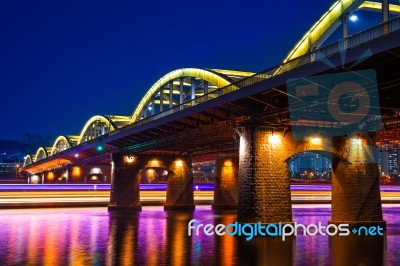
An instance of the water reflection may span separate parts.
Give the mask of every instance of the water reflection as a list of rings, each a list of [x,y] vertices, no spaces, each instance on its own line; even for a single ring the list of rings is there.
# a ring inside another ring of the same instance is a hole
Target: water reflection
[[[351,235],[344,237],[338,236],[334,236],[330,238],[333,256],[333,261],[335,265],[385,265],[383,260],[384,256],[384,236],[360,236]]]
[[[384,208],[385,218],[388,222],[388,235],[384,237],[352,237],[300,236],[289,238],[284,242],[275,237],[257,237],[249,241],[239,237],[223,236],[212,237],[203,235],[197,236],[187,236],[187,223],[194,218],[202,223],[229,224],[236,220],[236,212],[214,212],[207,206],[199,206],[195,212],[165,211],[160,207],[145,207],[142,212],[108,212],[102,208],[40,209],[0,211],[0,226],[3,232],[0,236],[0,260],[2,265],[185,265],[191,264],[200,265],[399,265],[400,257],[398,246],[400,239],[400,207]],[[293,211],[294,220],[305,224],[317,221],[325,223],[329,220],[330,208],[305,206],[301,208],[295,207]]]
[[[239,265],[283,265],[281,266],[289,265],[293,265],[293,254],[295,242],[295,237],[289,237],[284,241],[277,237],[256,237],[251,241],[247,241],[242,237],[238,239],[238,249],[239,253],[238,257],[239,261]]]

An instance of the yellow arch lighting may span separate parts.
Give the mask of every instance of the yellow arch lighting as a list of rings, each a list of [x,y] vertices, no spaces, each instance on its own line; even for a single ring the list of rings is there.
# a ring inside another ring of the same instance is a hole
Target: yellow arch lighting
[[[85,124],[79,136],[79,138],[77,144],[77,145],[82,143],[83,138],[87,130],[90,126],[93,123],[97,121],[101,121],[105,123],[110,129],[111,132],[117,128],[115,126],[111,119],[108,119],[107,117],[99,115],[94,115],[96,116],[91,117]]]
[[[284,63],[307,53],[318,40],[323,37],[325,33],[329,31],[334,24],[339,20],[343,14],[347,12],[350,13],[355,10],[360,6],[363,1],[357,0],[337,0],[329,9],[327,12],[322,15],[322,16],[301,39],[294,47],[289,53],[282,63]]]
[[[372,11],[379,12],[382,10],[382,3],[369,1],[365,1],[364,3],[360,5],[359,9],[362,10]],[[399,5],[389,4],[389,12],[393,14],[400,15],[400,7]]]
[[[48,150],[52,149],[50,148],[48,148],[40,147],[37,151],[35,155],[36,161],[37,161],[41,160],[39,158],[40,153],[43,152],[44,156],[42,159],[47,158],[48,156]]]
[[[31,155],[27,155],[25,158],[23,166],[24,167],[33,163],[33,159]]]
[[[192,68],[181,68],[183,69],[178,69],[168,73],[161,78],[151,86],[151,87],[139,103],[133,114],[131,119],[131,123],[136,122],[140,114],[145,107],[145,105],[151,98],[162,86],[170,81],[174,80],[181,77],[193,77],[202,79],[207,81],[213,84],[219,88],[232,84],[227,80],[213,72],[204,69]]]
[[[67,137],[63,136],[59,136],[54,142],[54,143],[51,149],[50,155],[54,155],[55,150],[57,149],[57,145],[60,141],[64,141],[67,145],[67,149],[71,147],[71,143],[69,139]]]

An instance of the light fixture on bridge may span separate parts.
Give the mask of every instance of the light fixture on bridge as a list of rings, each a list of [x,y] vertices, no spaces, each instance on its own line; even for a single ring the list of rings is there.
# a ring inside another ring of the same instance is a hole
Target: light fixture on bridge
[[[353,14],[349,17],[349,19],[351,22],[355,22],[359,20],[357,19],[359,19],[357,15]]]
[[[311,137],[310,139],[310,143],[314,145],[318,145],[321,144],[322,141],[320,137]]]
[[[130,164],[135,162],[136,161],[136,157],[131,155],[126,155],[128,156],[124,156],[124,162]]]
[[[102,152],[104,149],[105,148],[101,145],[98,145],[96,148],[96,149],[98,152]]]
[[[182,167],[183,165],[183,161],[181,160],[177,160],[176,159],[175,164],[177,167]]]
[[[232,165],[233,165],[231,160],[228,160],[224,161],[224,166],[227,167],[232,167]]]
[[[361,145],[362,143],[362,139],[358,138],[353,138],[352,140],[352,144],[355,145]]]
[[[93,174],[101,174],[102,172],[100,168],[97,167],[93,167],[95,168],[92,168],[90,173]]]
[[[30,181],[32,184],[38,184],[39,182],[39,176],[37,175],[32,175]]]
[[[77,153],[75,153],[74,157],[77,158],[79,157],[79,154]]]
[[[273,145],[277,145],[280,144],[281,140],[281,139],[280,135],[276,134],[272,134],[270,135],[269,135],[268,139],[269,143]]]
[[[149,167],[159,167],[161,166],[160,161],[156,159],[152,159],[149,163]]]

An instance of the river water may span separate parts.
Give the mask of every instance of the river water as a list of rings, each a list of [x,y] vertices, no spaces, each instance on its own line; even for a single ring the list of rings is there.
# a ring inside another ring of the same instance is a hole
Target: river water
[[[193,212],[164,211],[162,207],[144,207],[140,213],[109,213],[106,208],[73,208],[0,210],[0,265],[189,265],[361,265],[400,265],[400,205],[384,205],[384,217],[389,228],[383,237],[373,236],[366,237],[352,236],[343,237],[313,236],[299,236],[290,238],[284,241],[277,237],[258,237],[248,241],[242,238],[229,236],[207,236],[203,234],[196,236],[188,236],[188,220],[195,219],[203,223],[226,224],[234,222],[236,218],[235,212],[214,212],[207,206],[200,206]],[[307,224],[321,222],[326,225],[330,216],[330,205],[294,205],[293,217],[296,222]]]

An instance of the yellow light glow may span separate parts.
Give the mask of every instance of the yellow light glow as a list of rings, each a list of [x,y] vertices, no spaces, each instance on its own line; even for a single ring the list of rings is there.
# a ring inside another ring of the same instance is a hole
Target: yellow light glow
[[[273,145],[277,145],[281,143],[281,137],[279,135],[275,134],[276,135],[271,135],[268,137],[269,143]]]
[[[156,159],[154,159],[150,161],[149,166],[152,167],[160,167],[160,162]]]
[[[228,160],[226,161],[224,161],[224,166],[227,167],[232,167],[233,163],[232,165],[232,161]]]
[[[365,1],[364,4],[363,2],[359,8],[361,10],[373,11],[377,12],[381,12],[382,8],[382,3],[369,1]],[[400,13],[400,7],[399,5],[389,4],[389,13],[399,15]]]
[[[321,138],[317,137],[314,137],[310,138],[310,143],[316,145],[321,144],[322,140]]]
[[[81,168],[78,166],[74,166],[72,169],[72,176],[75,177],[79,177],[81,174]]]
[[[91,176],[90,180],[92,181],[96,181],[100,179],[98,177],[94,175],[95,176]]]
[[[352,140],[352,144],[355,145],[361,145],[362,143],[362,139],[358,138],[353,138]]]
[[[136,157],[131,155],[127,155],[129,156],[124,156],[124,162],[130,164],[134,163],[136,161]]]
[[[71,147],[71,143],[69,139],[67,137],[63,136],[59,136],[54,142],[54,143],[51,149],[50,155],[54,155],[56,152],[57,146],[59,142],[64,141],[66,143],[66,147],[67,149]]]
[[[183,161],[181,160],[177,160],[175,163],[176,166],[179,167],[183,167]]]
[[[97,167],[93,168],[92,167],[91,174],[101,174],[101,169]]]
[[[77,144],[79,144],[83,142],[83,137],[84,139],[85,134],[88,129],[93,123],[97,121],[101,121],[105,123],[110,130],[111,131],[115,130],[116,129],[114,124],[112,120],[104,116],[98,115],[94,115],[96,116],[91,117],[85,124],[79,136],[79,138]]]
[[[284,63],[290,60],[298,57],[307,53],[316,42],[336,23],[345,12],[351,13],[353,11],[357,9],[360,4],[358,1],[352,0],[337,0],[329,9],[327,12],[322,15],[322,16],[301,39],[289,53],[287,57],[285,58]]]
[[[210,69],[213,71],[229,76],[237,76],[248,77],[253,75],[256,73],[250,72],[239,71],[233,70],[215,69]]]
[[[48,148],[40,147],[37,151],[35,155],[36,162],[40,160],[48,157],[48,150],[52,148]]]
[[[55,176],[53,172],[48,172],[47,176],[47,180],[49,181],[53,181],[55,177]]]
[[[133,113],[131,120],[131,123],[138,121],[139,116],[144,108],[146,108],[146,103],[150,100],[153,95],[157,93],[162,86],[170,81],[177,79],[181,77],[193,77],[202,79],[207,81],[215,85],[219,88],[221,88],[231,84],[230,81],[227,80],[209,70],[193,68],[182,68],[170,72],[162,77],[156,83],[155,82],[142,99]]]
[[[39,183],[39,176],[38,175],[34,175],[32,176],[31,177],[31,183],[35,184]]]

